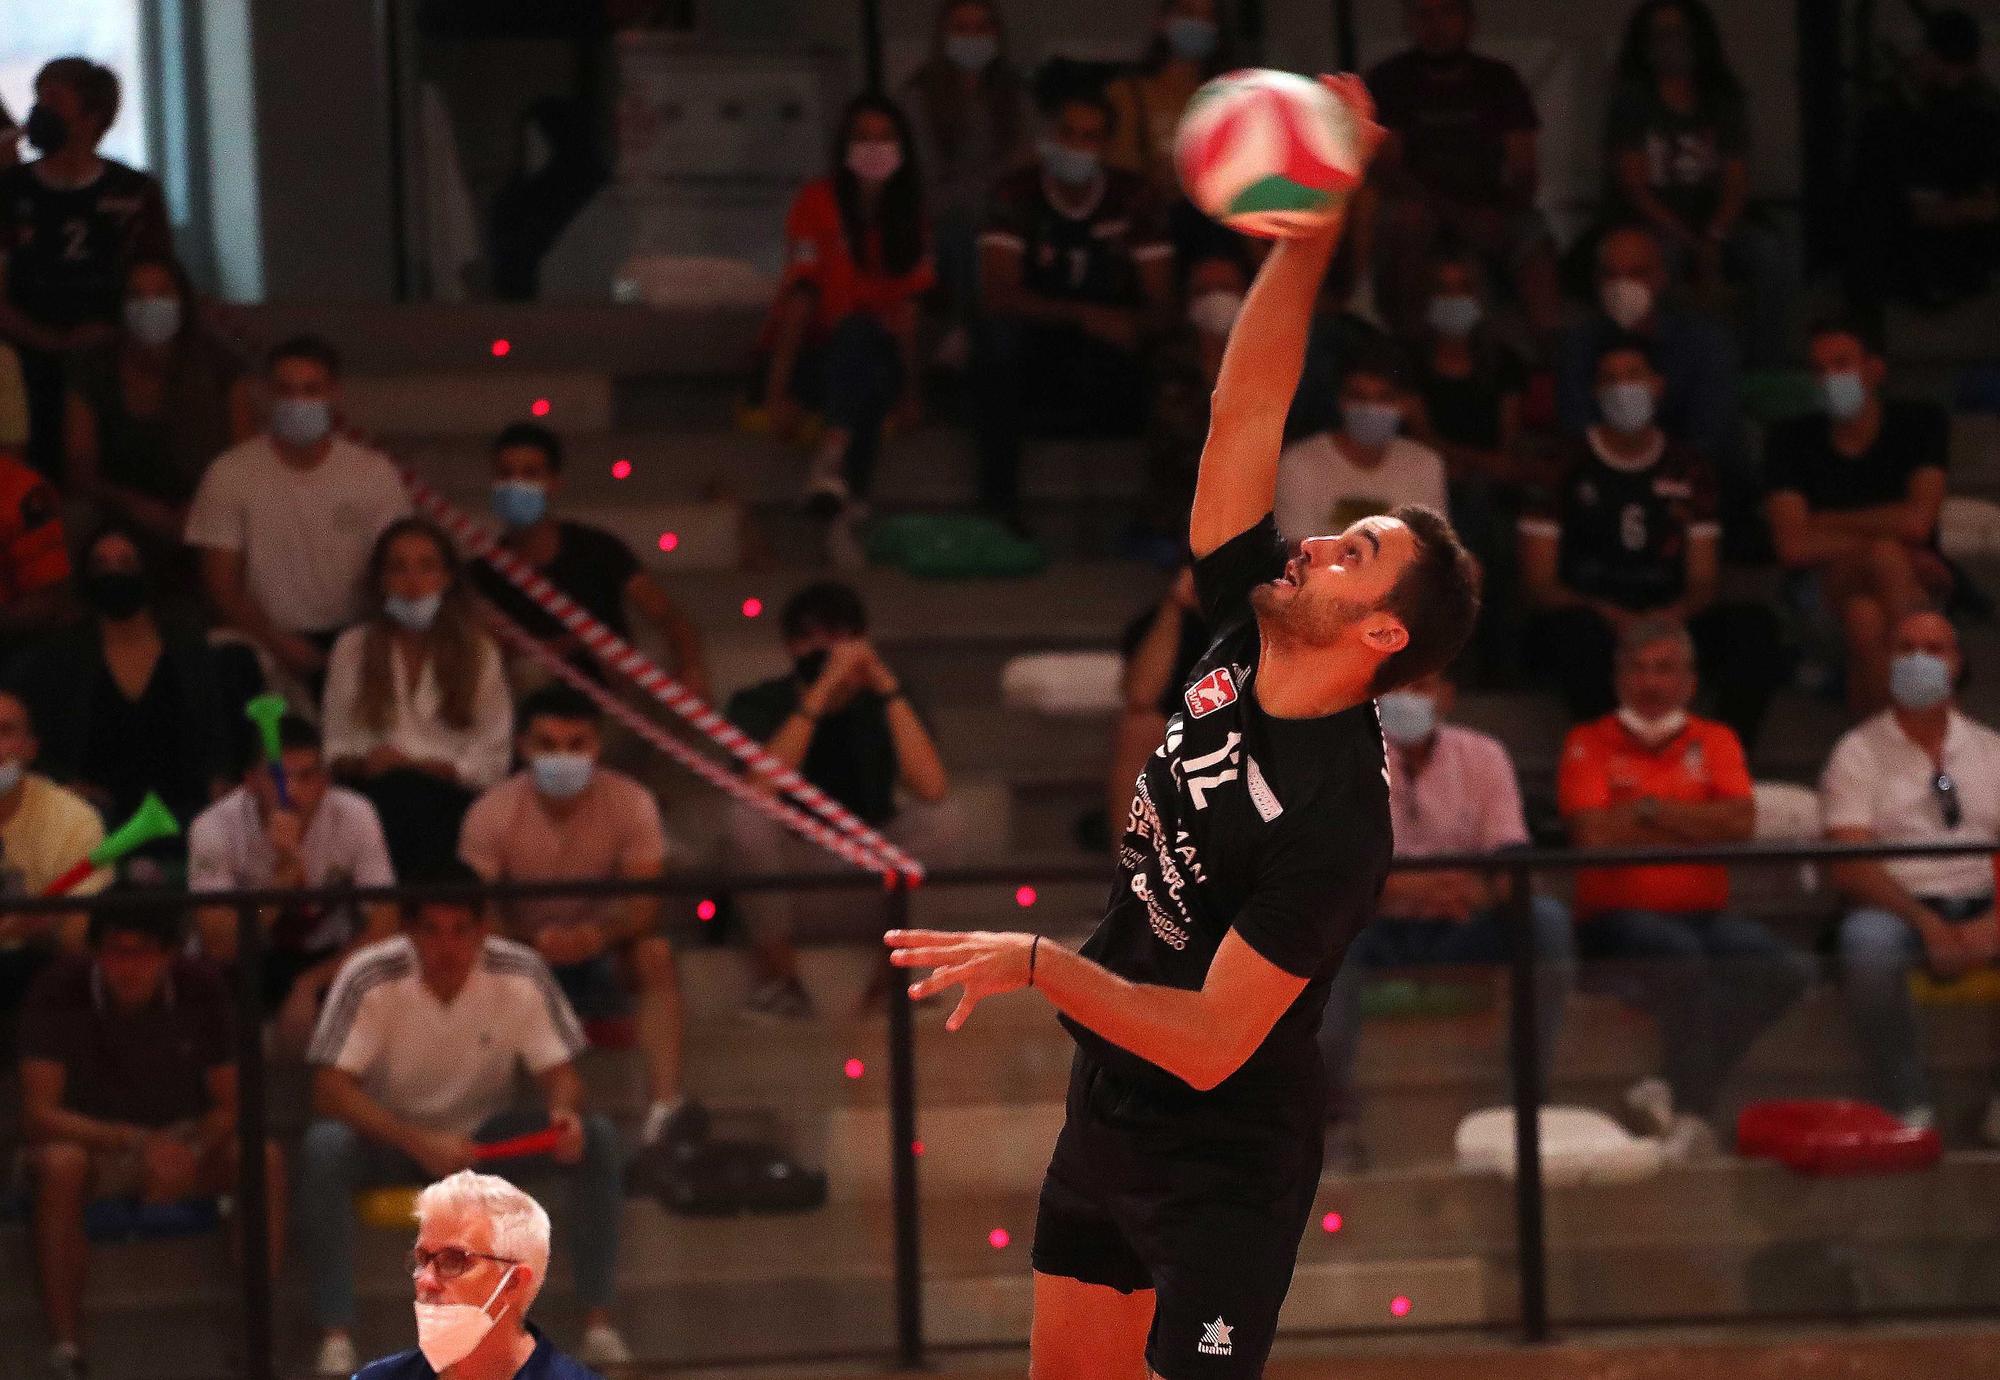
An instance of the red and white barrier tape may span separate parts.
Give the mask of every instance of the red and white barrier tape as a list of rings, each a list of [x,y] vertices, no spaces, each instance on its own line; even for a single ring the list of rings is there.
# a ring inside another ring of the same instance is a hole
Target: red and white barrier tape
[[[636,733],[641,739],[712,786],[781,822],[804,838],[864,870],[882,873],[888,885],[901,870],[894,862],[841,835],[778,798],[757,789],[746,778],[731,771],[671,735],[488,604],[492,622],[501,637],[537,660],[544,668],[591,699],[601,710]]]
[[[473,520],[405,467],[401,475],[418,509],[444,526],[465,552],[486,561],[534,604],[577,636],[601,663],[616,670],[806,810],[824,820],[837,835],[860,846],[911,881],[920,881],[925,873],[921,864],[783,763],[554,586],[535,569],[503,547],[489,529]]]

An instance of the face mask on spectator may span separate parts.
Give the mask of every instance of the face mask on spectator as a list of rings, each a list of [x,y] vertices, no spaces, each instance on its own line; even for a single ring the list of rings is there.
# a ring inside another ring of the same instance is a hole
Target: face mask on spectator
[[[181,302],[175,297],[144,296],[128,298],[123,306],[128,333],[141,345],[151,347],[163,345],[174,338],[180,329],[182,317]]]
[[[510,1265],[484,1305],[418,1303],[414,1304],[420,1353],[435,1373],[442,1374],[474,1351],[495,1325],[496,1318],[486,1312],[514,1272]]]
[[[280,398],[272,403],[270,423],[272,434],[287,444],[299,448],[311,447],[323,440],[331,429],[331,405],[326,399],[296,398]]]
[[[31,145],[45,155],[54,155],[67,145],[71,134],[69,122],[62,114],[44,105],[38,103],[31,108],[24,122],[23,131]]]
[[[12,760],[0,762],[0,795],[9,794],[20,784],[24,769],[23,762]]]
[[[1648,316],[1653,308],[1653,292],[1649,285],[1637,279],[1617,277],[1604,280],[1600,286],[1600,301],[1607,315],[1622,329],[1631,329]]]
[[[946,34],[943,47],[947,59],[967,72],[981,72],[998,57],[998,39],[992,34],[957,34]]]
[[[1676,709],[1655,717],[1644,716],[1629,708],[1622,707],[1617,711],[1619,720],[1635,737],[1650,745],[1661,744],[1678,735],[1686,725],[1688,715],[1684,709]]]
[[[517,529],[532,526],[544,516],[547,506],[547,494],[544,486],[536,482],[520,480],[501,480],[494,483],[491,490],[491,507],[497,517],[508,527]]]
[[[394,621],[406,629],[418,632],[428,630],[434,622],[441,607],[442,593],[434,593],[414,598],[391,594],[384,598],[384,611]]]
[[[1177,58],[1198,62],[1207,58],[1215,51],[1219,36],[1218,27],[1213,21],[1193,16],[1178,15],[1169,18],[1165,24],[1165,34],[1170,48]]]
[[[1635,381],[1623,381],[1605,385],[1598,390],[1599,409],[1606,423],[1615,430],[1624,433],[1639,433],[1651,425],[1654,414],[1654,400],[1651,390],[1646,384]]]
[[[1058,182],[1073,186],[1080,186],[1095,180],[1099,170],[1099,157],[1092,151],[1075,149],[1055,141],[1049,141],[1042,144],[1041,155],[1045,171]]]
[[[797,679],[801,684],[809,686],[815,684],[819,679],[827,663],[829,653],[823,649],[803,653],[794,659],[794,672]]]
[[[1216,289],[1201,294],[1189,301],[1188,320],[1198,330],[1209,335],[1227,336],[1240,312],[1244,301],[1243,295],[1226,289]]]
[[[104,571],[87,575],[83,582],[83,592],[92,607],[109,619],[120,620],[132,617],[144,607],[146,590],[144,576],[133,571]]]
[[[593,760],[582,753],[544,753],[530,758],[530,769],[537,791],[553,799],[570,799],[580,794],[589,784],[594,768]]]
[[[1442,335],[1454,338],[1469,336],[1483,318],[1483,309],[1478,299],[1470,295],[1455,294],[1433,297],[1428,305],[1427,318],[1432,328]]]
[[[1416,746],[1430,739],[1437,726],[1436,705],[1430,696],[1415,691],[1396,691],[1381,696],[1377,702],[1378,716],[1383,734],[1392,744],[1401,747]]]
[[[1890,665],[1890,690],[1892,698],[1899,707],[1912,712],[1921,712],[1941,704],[1950,696],[1952,688],[1949,664],[1943,659],[1925,652],[1913,651],[1895,656]]]
[[[1341,403],[1344,430],[1349,438],[1361,446],[1372,449],[1384,447],[1395,437],[1400,423],[1400,409],[1393,404],[1369,401],[1357,401]]]
[[[1828,413],[1838,421],[1848,421],[1859,415],[1865,409],[1868,399],[1867,388],[1860,374],[1854,370],[1827,374],[1820,382],[1821,399]]]
[[[847,168],[858,178],[865,182],[878,184],[886,182],[901,167],[903,159],[901,148],[895,140],[860,140],[849,145],[846,160]]]

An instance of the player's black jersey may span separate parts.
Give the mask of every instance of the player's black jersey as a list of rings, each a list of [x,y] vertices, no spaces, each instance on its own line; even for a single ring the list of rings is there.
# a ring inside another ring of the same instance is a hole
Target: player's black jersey
[[[1305,720],[1273,718],[1258,707],[1253,686],[1261,647],[1249,593],[1282,572],[1284,557],[1275,523],[1269,516],[1195,564],[1195,578],[1204,616],[1219,635],[1193,671],[1161,746],[1140,775],[1119,851],[1118,876],[1106,915],[1081,952],[1130,981],[1199,990],[1223,937],[1233,927],[1258,954],[1309,983],[1243,1066],[1208,1097],[1241,1101],[1295,1095],[1318,1086],[1319,1057],[1315,1039],[1330,986],[1349,942],[1373,915],[1393,850],[1385,753],[1372,700],[1331,716]],[[1178,1096],[1192,1094],[1184,1082],[1072,1021],[1064,1022],[1084,1050],[1125,1076]]]
[[[66,327],[86,322],[116,323],[120,318],[125,273],[136,260],[172,258],[171,234],[158,184],[147,175],[115,161],[104,160],[101,174],[85,187],[65,188],[48,184],[29,163],[0,172],[0,251],[6,254],[7,299],[41,324]]]

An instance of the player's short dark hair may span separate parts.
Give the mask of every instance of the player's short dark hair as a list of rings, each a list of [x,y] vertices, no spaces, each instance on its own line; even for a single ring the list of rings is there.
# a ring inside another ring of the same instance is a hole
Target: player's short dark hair
[[[171,952],[181,943],[186,903],[185,894],[165,887],[128,886],[106,893],[107,899],[124,896],[140,898],[125,904],[103,906],[92,911],[87,930],[87,943],[95,950],[111,935],[120,933],[137,935]]]
[[[501,450],[517,447],[526,447],[538,450],[546,457],[551,472],[561,472],[564,460],[562,444],[556,434],[548,428],[533,422],[515,422],[502,429],[493,439],[490,450],[496,457]]]
[[[323,751],[322,735],[316,725],[296,713],[286,712],[278,721],[278,744],[281,752],[301,750]],[[239,774],[247,775],[265,765],[266,760],[260,732],[246,721],[240,735]]]
[[[121,83],[115,72],[108,67],[82,56],[67,56],[47,62],[36,75],[36,87],[47,81],[74,91],[83,112],[100,120],[105,129],[115,121],[121,105]]]
[[[286,338],[270,348],[265,357],[266,373],[273,372],[280,363],[289,360],[303,360],[318,364],[332,377],[338,378],[342,371],[341,355],[331,342],[317,334],[303,333]]]
[[[1807,335],[1809,344],[1827,336],[1844,335],[1857,340],[1868,355],[1879,358],[1885,356],[1886,342],[1882,330],[1858,316],[1835,314],[1816,319],[1810,324]]]
[[[860,596],[852,587],[838,581],[822,581],[806,586],[789,599],[780,613],[781,633],[786,640],[797,640],[815,633],[861,636],[867,632],[867,614]]]
[[[1404,648],[1386,658],[1377,668],[1369,692],[1376,697],[1442,670],[1454,660],[1470,636],[1480,605],[1482,577],[1480,567],[1442,514],[1424,505],[1403,505],[1390,514],[1409,529],[1416,541],[1416,552],[1380,606],[1400,619],[1409,636]]]
[[[525,732],[536,718],[549,718],[571,723],[586,722],[595,727],[602,723],[602,711],[590,698],[572,686],[553,682],[536,690],[524,698],[519,707],[517,717],[521,730]]]
[[[485,884],[485,879],[467,863],[460,859],[453,858],[436,862],[416,874],[400,879],[415,888],[446,887],[477,887]],[[409,895],[399,903],[400,918],[405,925],[414,924],[426,907],[440,907],[468,911],[483,917],[485,913],[485,902],[478,898],[444,900]]]
[[[1982,43],[1980,27],[1976,18],[1964,9],[1954,7],[1932,11],[1924,18],[1924,44],[1928,51],[1939,60],[1955,65],[1970,65],[1978,61]]]

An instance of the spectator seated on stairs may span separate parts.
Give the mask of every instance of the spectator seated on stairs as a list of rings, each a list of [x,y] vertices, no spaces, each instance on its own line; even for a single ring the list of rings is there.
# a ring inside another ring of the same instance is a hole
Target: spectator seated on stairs
[[[185,540],[200,551],[204,586],[220,622],[251,642],[316,699],[335,638],[367,612],[364,588],[370,553],[381,531],[411,508],[399,476],[388,457],[336,431],[341,361],[332,346],[317,337],[299,336],[275,346],[266,357],[265,380],[271,403],[264,431],[222,453],[203,475],[188,512]]]
[[[376,542],[366,570],[371,615],[334,644],[322,712],[327,754],[336,775],[367,797],[380,815],[398,875],[425,873],[456,857],[460,826],[474,796],[506,775],[512,746],[512,707],[498,648],[479,623],[448,536],[426,519],[413,517],[392,522]]]
[[[562,493],[564,460],[560,438],[541,425],[525,422],[507,426],[492,440],[492,509],[504,526],[504,547],[619,637],[631,642],[635,632],[627,607],[667,646],[667,668],[691,691],[707,701],[711,693],[701,638],[693,623],[623,540],[602,528],[556,517],[554,508]],[[469,566],[470,580],[478,593],[509,619],[568,658],[577,669],[604,681],[604,670],[580,640],[484,560]]]
[[[61,494],[14,451],[0,447],[0,657],[12,657],[37,645],[41,640],[73,624],[78,611],[72,581],[72,565],[61,515]]]
[[[933,862],[957,844],[954,812],[948,808],[949,780],[930,732],[905,692],[903,682],[868,639],[866,611],[858,594],[848,586],[824,581],[797,592],[782,609],[780,627],[793,672],[740,690],[730,699],[725,716],[811,784],[922,861]],[[789,893],[761,891],[735,897],[751,946],[755,985],[743,1014],[757,1020],[795,1020],[812,1018],[814,1005],[800,981],[795,946],[794,898]],[[828,866],[832,859],[749,805],[733,802],[727,821],[732,861],[748,872],[784,872]]]
[[[29,708],[16,693],[0,689],[0,894],[36,896],[100,843],[104,836],[102,818],[84,799],[32,769],[39,749]],[[86,912],[11,916],[0,909],[0,1018],[12,1011],[42,968],[58,953],[76,954],[85,948],[88,920]],[[98,869],[70,893],[83,897],[103,890],[112,879],[108,870]]]
[[[1828,838],[1838,843],[1959,843],[2000,840],[2000,733],[1963,715],[1955,699],[1964,666],[1957,633],[1940,614],[1919,611],[1904,618],[1895,629],[1890,677],[1892,706],[1851,730],[1834,749],[1823,775],[1822,794]],[[2000,923],[1995,923],[1993,863],[1985,856],[1853,860],[1832,865],[1832,877],[1851,907],[1839,924],[1839,946],[1844,986],[1859,1044],[1872,1075],[1869,1095],[1913,1127],[1931,1127],[1936,1121],[1935,1104],[1923,1066],[1908,978],[1920,963],[1936,978],[1953,979],[2000,964]],[[1986,1141],[2000,1146],[2000,1094],[1995,1094],[1981,1128]]]
[[[311,1312],[322,1332],[317,1375],[348,1375],[353,1367],[355,1193],[367,1186],[426,1183],[474,1165],[478,1143],[502,1140],[550,1125],[559,1133],[556,1148],[547,1154],[481,1165],[511,1180],[566,1179],[572,1193],[571,1245],[575,1287],[598,1364],[630,1360],[610,1325],[622,1190],[618,1132],[603,1115],[586,1113],[576,1059],[586,1046],[582,1028],[554,976],[533,949],[495,936],[484,905],[456,901],[405,904],[402,935],[356,951],[334,982],[311,1045],[315,1116],[301,1147],[299,1236],[311,1277]],[[460,863],[409,880],[415,885],[478,884],[479,875]],[[544,1108],[516,1107],[516,1075],[521,1066],[535,1078]]]
[[[1413,400],[1404,387],[1401,354],[1386,344],[1353,356],[1339,385],[1340,427],[1301,438],[1285,448],[1280,458],[1274,508],[1280,534],[1294,543],[1318,533],[1341,531],[1362,518],[1386,513],[1403,504],[1421,504],[1443,513],[1448,507],[1446,471],[1439,453],[1403,434]]]
[[[1515,770],[1504,744],[1486,735],[1442,721],[1454,702],[1454,687],[1439,672],[1383,697],[1378,704],[1390,772],[1390,799],[1397,857],[1493,852],[1529,843]],[[1336,980],[1320,1036],[1330,1089],[1331,1153],[1359,1168],[1358,1106],[1352,1071],[1362,1018],[1362,989],[1372,972],[1405,967],[1498,965],[1511,954],[1504,912],[1506,884],[1492,876],[1470,871],[1391,872],[1378,908],[1378,919],[1357,936]],[[1568,909],[1555,897],[1531,897],[1533,933],[1541,980],[1536,995],[1536,1019],[1544,1089],[1573,972],[1574,942]]]
[[[286,714],[277,727],[286,803],[282,803],[261,744],[245,739],[239,785],[193,818],[188,830],[188,889],[198,901],[203,894],[243,889],[393,886],[396,880],[381,824],[371,803],[357,792],[331,784],[319,731],[300,716]],[[279,1049],[294,1059],[303,1053],[326,992],[343,963],[356,949],[394,936],[396,912],[386,901],[361,906],[285,904],[260,907],[263,1004],[274,1020]],[[202,952],[211,961],[228,967],[237,960],[239,915],[233,906],[197,906],[196,916]]]
[[[482,793],[466,816],[458,847],[461,859],[488,882],[543,882],[658,878],[666,868],[667,844],[657,800],[638,781],[601,764],[601,713],[587,697],[566,686],[549,686],[532,694],[520,704],[517,750],[527,767]],[[673,948],[659,929],[659,897],[639,895],[619,898],[563,898],[497,903],[497,917],[503,934],[535,949],[550,966],[573,1006],[588,1021],[636,1014],[651,1101],[640,1138],[643,1147],[670,1152],[676,1144],[699,1137],[702,1109],[685,1098],[682,1074],[683,1019],[680,986]]]
[[[1135,617],[1126,627],[1120,642],[1123,659],[1123,706],[1115,732],[1106,786],[1104,847],[1114,847],[1122,837],[1137,778],[1163,738],[1168,719],[1183,711],[1182,692],[1193,668],[1213,640],[1197,601],[1192,565],[1182,565],[1158,604]]]
[[[1683,1159],[1713,1153],[1716,1141],[1713,1123],[1723,1082],[1762,1032],[1797,1000],[1811,979],[1810,963],[1758,923],[1730,909],[1728,870],[1722,866],[1671,865],[1587,869],[1576,875],[1577,952],[1584,964],[1583,981],[1649,1011],[1659,1025],[1665,1079],[1644,1079],[1627,1098]],[[1621,633],[1616,662],[1617,712],[1573,729],[1564,747],[1558,780],[1559,805],[1576,847],[1696,847],[1746,841],[1753,831],[1753,789],[1740,744],[1726,725],[1689,716],[1696,688],[1694,645],[1685,628],[1671,620],[1645,617]]]
[[[1872,714],[1888,703],[1889,643],[1892,628],[1903,616],[1949,596],[1954,578],[1938,547],[1939,516],[1946,489],[1949,427],[1945,413],[1932,403],[1883,397],[1887,366],[1877,335],[1856,322],[1829,320],[1814,325],[1808,355],[1820,389],[1823,411],[1774,426],[1765,446],[1769,520],[1777,556],[1793,575],[1790,593],[1808,632],[1837,645],[1846,658],[1848,707],[1857,715]]]
[[[175,957],[181,941],[181,900],[177,897],[105,909],[92,917],[88,954],[65,958],[38,978],[22,1015],[19,1047],[27,1169],[32,1182],[36,1263],[53,1344],[48,1372],[56,1380],[82,1380],[82,1313],[86,1258],[85,1209],[94,1199],[123,1198],[161,1205],[228,1193],[237,1179],[237,1082],[228,990],[217,972],[202,963]],[[266,1143],[273,1265],[282,1255],[286,1177],[276,1144]]]

